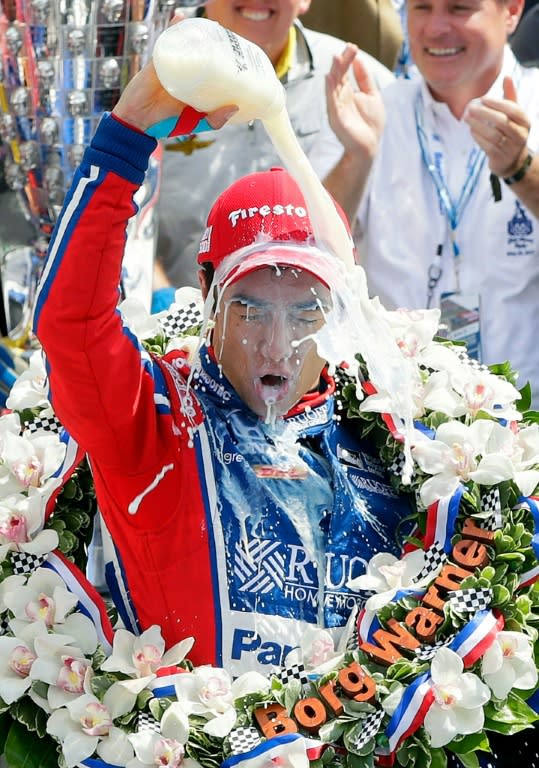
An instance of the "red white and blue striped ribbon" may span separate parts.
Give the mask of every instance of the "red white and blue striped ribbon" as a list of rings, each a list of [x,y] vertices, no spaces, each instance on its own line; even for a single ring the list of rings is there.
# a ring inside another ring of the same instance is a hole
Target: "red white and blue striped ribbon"
[[[503,615],[496,616],[492,611],[485,610],[477,613],[457,634],[447,647],[457,653],[462,659],[465,667],[469,667],[482,657],[494,641],[498,632],[502,630],[504,625]]]
[[[54,550],[48,556],[42,567],[49,568],[60,576],[66,585],[67,589],[76,595],[79,601],[78,610],[90,619],[96,628],[98,639],[104,650],[109,655],[112,651],[112,645],[114,632],[106,611],[106,606],[101,596],[80,570],[80,569],[71,562],[58,550]]]
[[[417,678],[405,689],[401,699],[385,730],[391,752],[395,751],[403,740],[416,731],[422,724],[426,714],[434,700],[434,695],[430,673],[427,672]]]
[[[460,484],[455,492],[451,495],[438,500],[429,506],[427,512],[427,524],[424,542],[426,550],[435,543],[439,544],[447,554],[451,549],[451,539],[455,532],[455,525],[458,514],[461,499],[464,492],[464,487]]]
[[[434,699],[434,695],[431,689],[432,683],[430,672],[426,673],[415,679],[405,690],[398,706],[390,720],[385,732],[388,738],[391,751],[395,751],[400,743],[422,725],[426,714]],[[503,616],[496,617],[491,611],[482,611],[477,614],[455,637],[447,647],[452,650],[462,658],[465,667],[470,667],[480,658],[492,644],[498,632],[504,628]]]
[[[230,756],[222,764],[221,768],[266,768],[271,765],[288,765],[290,761],[286,758],[291,751],[299,752],[303,750],[310,762],[319,758],[327,745],[317,740],[307,738],[297,733],[290,733],[275,737],[262,742],[252,749],[244,753]]]
[[[165,668],[158,669],[156,673],[157,677],[149,683],[147,687],[150,689],[156,698],[175,697],[175,681],[183,674],[185,674],[186,670],[182,670],[177,667],[167,667]]]

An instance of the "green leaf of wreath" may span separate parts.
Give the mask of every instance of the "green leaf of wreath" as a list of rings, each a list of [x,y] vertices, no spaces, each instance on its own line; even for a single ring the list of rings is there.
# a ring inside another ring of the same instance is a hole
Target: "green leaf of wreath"
[[[35,732],[29,731],[23,723],[12,722],[5,744],[4,757],[9,768],[58,768],[59,760],[56,744],[51,737],[39,738]]]

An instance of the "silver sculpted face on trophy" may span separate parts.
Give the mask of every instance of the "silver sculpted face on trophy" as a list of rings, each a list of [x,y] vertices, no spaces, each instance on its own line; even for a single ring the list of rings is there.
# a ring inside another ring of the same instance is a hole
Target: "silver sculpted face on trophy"
[[[86,92],[82,90],[75,90],[68,92],[66,98],[66,110],[69,115],[73,117],[82,116],[88,113],[88,100]]]
[[[50,9],[50,0],[31,0],[30,5],[32,13],[32,19],[34,23],[41,24],[46,24],[48,20]]]
[[[56,119],[52,117],[47,117],[42,120],[40,128],[40,136],[42,143],[46,146],[52,146],[58,142],[59,136],[59,128]]]
[[[76,28],[69,30],[67,37],[67,46],[70,53],[74,56],[79,56],[84,53],[86,42],[85,32],[81,29]]]
[[[40,160],[40,155],[39,146],[36,141],[30,140],[25,142],[21,142],[19,149],[20,153],[20,165],[23,170],[27,172],[36,169]]]
[[[119,87],[121,71],[120,65],[116,59],[110,58],[111,59],[106,59],[99,65],[99,75],[102,87],[110,89]]]
[[[5,41],[10,53],[14,56],[17,56],[20,52],[23,46],[23,39],[21,31],[18,27],[11,25],[7,30],[5,34]]]
[[[124,4],[123,0],[104,0],[101,4],[100,9],[105,19],[112,24],[117,24],[122,18],[124,8]]]
[[[30,90],[24,87],[19,87],[12,92],[10,102],[13,113],[18,117],[25,117],[29,115],[30,109]]]
[[[44,178],[44,187],[49,197],[50,202],[55,205],[61,205],[64,197],[64,178],[62,170],[58,165],[50,165],[45,169]]]

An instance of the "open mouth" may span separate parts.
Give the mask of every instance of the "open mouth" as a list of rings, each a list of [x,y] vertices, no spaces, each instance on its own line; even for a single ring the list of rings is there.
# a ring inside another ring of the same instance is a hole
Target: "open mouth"
[[[261,376],[260,380],[264,386],[273,387],[280,387],[286,380],[286,378],[282,376],[272,375],[266,375],[262,377]]]
[[[261,22],[268,20],[272,14],[272,11],[268,9],[258,9],[258,10],[246,8],[239,8],[238,11],[243,18],[250,21]]]
[[[426,49],[428,54],[435,57],[447,57],[456,55],[465,49],[462,47],[430,47]]]
[[[287,377],[279,375],[268,374],[255,379],[255,388],[258,395],[262,401],[268,404],[277,402],[284,399],[288,394],[290,387],[290,381]]]

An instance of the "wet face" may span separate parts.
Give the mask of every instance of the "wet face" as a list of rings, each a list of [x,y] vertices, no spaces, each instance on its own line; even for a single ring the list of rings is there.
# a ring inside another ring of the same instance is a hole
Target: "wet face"
[[[296,18],[308,10],[311,0],[213,0],[206,8],[207,17],[218,22],[223,26],[259,45],[266,53],[272,62],[276,64],[287,42],[289,30]]]
[[[458,103],[464,97],[464,105],[471,99],[485,94],[499,74],[503,59],[503,50],[508,36],[515,28],[522,10],[523,0],[409,0],[407,7],[410,47],[412,56],[436,98],[450,104],[454,100]]]
[[[312,335],[321,328],[331,305],[329,290],[312,275],[292,268],[267,267],[249,274],[226,288],[219,302],[213,334],[213,346],[218,363],[235,390],[250,409],[265,420],[286,414],[306,393],[316,388],[325,361],[319,357]]]

